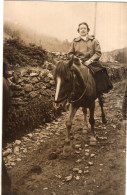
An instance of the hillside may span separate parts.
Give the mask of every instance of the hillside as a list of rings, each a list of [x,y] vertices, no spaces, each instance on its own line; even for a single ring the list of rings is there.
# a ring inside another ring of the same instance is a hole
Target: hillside
[[[103,52],[102,54],[101,61],[104,62],[117,62],[126,63],[127,61],[127,48],[126,47],[124,48],[115,50],[108,52]]]
[[[68,51],[70,47],[70,43],[67,41],[69,40],[61,41],[54,37],[48,36],[44,34],[36,33],[30,29],[27,29],[18,24],[11,23],[9,22],[5,22],[4,25],[4,41],[7,38],[17,38],[23,40],[25,43],[26,44],[32,43],[38,45],[36,46],[40,46],[45,49],[51,52],[66,52]]]
[[[31,29],[27,29],[18,24],[11,23],[9,22],[5,22],[4,25],[4,41],[8,39],[17,39],[23,42],[27,45],[32,44],[33,44],[41,48],[50,52],[62,52],[66,53],[68,52],[70,47],[70,42],[69,44],[68,40],[63,41],[63,42],[54,37],[48,36],[47,35],[33,32]],[[108,52],[103,52],[101,57],[100,61],[105,62],[115,62],[126,63],[127,61],[127,48],[121,48],[123,49],[119,49]]]

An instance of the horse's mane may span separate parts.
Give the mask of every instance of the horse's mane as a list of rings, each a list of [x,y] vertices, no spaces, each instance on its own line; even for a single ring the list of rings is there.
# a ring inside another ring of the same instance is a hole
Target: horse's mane
[[[73,64],[73,61],[70,61],[72,64],[70,65],[69,66],[69,61],[66,61],[68,60],[64,61],[62,60],[57,63],[54,76],[56,80],[56,75],[65,80],[69,80],[70,78],[71,71],[69,70],[73,70],[74,74],[75,73],[78,80],[83,87],[84,84],[84,78],[83,73],[86,72],[87,68],[83,66],[80,64],[76,65],[75,63]]]
[[[66,61],[61,60],[61,61],[58,62],[56,66],[55,73],[54,75],[56,79],[56,75],[60,76],[60,77],[65,79],[68,80],[70,76],[70,70],[68,66],[68,62]]]

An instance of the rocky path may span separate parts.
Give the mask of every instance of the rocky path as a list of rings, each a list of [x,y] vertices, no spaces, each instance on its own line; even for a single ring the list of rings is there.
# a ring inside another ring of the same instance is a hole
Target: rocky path
[[[7,146],[3,151],[4,158],[9,175],[12,181],[12,190],[18,193],[16,195],[91,195],[125,195],[125,160],[126,136],[125,129],[122,125],[122,115],[121,111],[123,98],[125,81],[115,84],[114,89],[107,95],[105,95],[105,107],[104,107],[107,118],[107,125],[103,125],[101,121],[101,114],[99,105],[97,100],[96,102],[95,121],[96,119],[95,130],[98,142],[95,146],[89,146],[89,130],[87,134],[83,134],[83,114],[81,110],[78,110],[73,122],[73,132],[74,138],[72,141],[73,150],[72,155],[65,159],[61,158],[62,149],[64,144],[65,134],[65,122],[68,113],[63,113],[61,117],[57,120],[39,127],[32,132],[26,135],[20,140],[16,140],[15,142],[7,144]]]

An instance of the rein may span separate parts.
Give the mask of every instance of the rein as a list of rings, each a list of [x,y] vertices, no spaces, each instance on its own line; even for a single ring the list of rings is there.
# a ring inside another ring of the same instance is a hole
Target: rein
[[[74,100],[71,100],[68,102],[73,103],[77,103],[82,99],[86,92],[87,88],[88,84],[87,86],[88,82],[89,70],[90,69],[86,66],[88,68],[87,77],[86,86],[83,93],[82,94],[78,99]]]
[[[56,101],[54,100],[55,103],[59,103],[69,98],[69,92],[66,96]]]

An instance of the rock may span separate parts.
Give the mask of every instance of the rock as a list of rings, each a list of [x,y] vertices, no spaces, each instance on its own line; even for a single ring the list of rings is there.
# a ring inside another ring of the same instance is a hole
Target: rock
[[[93,165],[93,162],[88,162],[88,165],[91,166]]]
[[[46,187],[44,188],[42,189],[44,190],[48,190],[48,188]]]
[[[25,89],[23,89],[27,92],[31,92],[33,90],[33,86],[30,84],[26,84]]]
[[[31,134],[30,132],[27,136],[30,138],[34,137],[33,136],[32,132]]]
[[[80,151],[76,150],[75,152],[76,154],[80,154]]]
[[[73,168],[73,172],[79,172],[80,169],[78,168]]]
[[[80,176],[76,176],[75,178],[77,181],[80,180]]]
[[[20,140],[16,140],[15,143],[16,145],[20,145],[21,143],[21,141]]]
[[[11,161],[12,159],[12,155],[8,155],[7,158],[7,160]]]
[[[78,163],[82,162],[82,159],[79,159],[75,162]]]
[[[31,92],[30,92],[29,96],[32,98],[36,97],[38,94],[38,92],[33,91]]]
[[[20,160],[21,162],[21,158],[20,158],[15,159],[19,162]]]
[[[26,142],[27,141],[29,141],[29,138],[25,137],[22,137],[22,140]]]
[[[58,178],[61,179],[63,177],[60,175],[54,175]]]
[[[27,149],[26,147],[23,151],[23,153],[27,153]]]
[[[17,164],[13,162],[9,164],[12,166],[15,166]]]
[[[49,83],[50,82],[50,78],[49,77],[45,77],[44,80],[45,83]]]
[[[78,173],[81,174],[82,172],[82,170],[79,170]]]
[[[55,85],[55,81],[54,80],[50,80],[50,85],[54,86]]]
[[[49,72],[47,76],[51,79],[53,79],[53,75],[50,73]]]
[[[29,71],[24,69],[21,71],[21,76],[25,76],[29,73],[26,71]]]
[[[8,78],[9,77],[11,77],[14,73],[14,71],[7,71]]]
[[[75,147],[75,149],[77,149],[81,148],[81,144],[76,144]]]
[[[19,85],[13,85],[13,88],[16,90],[21,90],[23,88]]]
[[[39,80],[35,77],[34,76],[31,80],[32,83],[37,83],[38,81]]]
[[[89,170],[85,170],[84,173],[85,174],[89,174]]]
[[[17,145],[14,149],[14,154],[20,153],[19,152],[20,150],[18,146]]]
[[[70,175],[66,177],[65,176],[65,181],[69,181],[72,180],[73,177],[72,174]]]
[[[30,73],[31,78],[32,77],[35,77],[39,75],[38,73]]]
[[[107,140],[107,137],[98,137],[98,139],[105,140]]]
[[[87,152],[86,151],[85,156],[89,156],[89,153]]]
[[[90,157],[94,157],[95,155],[96,154],[91,154]]]
[[[114,130],[116,127],[116,125],[113,125]]]
[[[10,149],[7,150],[3,152],[3,157],[5,157],[9,155],[10,153]],[[11,152],[12,154],[12,149]]]
[[[85,149],[85,152],[89,153],[91,151],[89,149]]]

